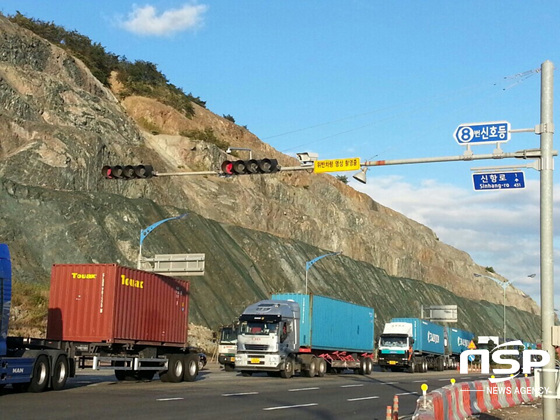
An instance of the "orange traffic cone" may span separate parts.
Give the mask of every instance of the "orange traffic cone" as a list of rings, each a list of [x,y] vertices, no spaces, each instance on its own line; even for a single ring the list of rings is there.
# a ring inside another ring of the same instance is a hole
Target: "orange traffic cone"
[[[392,419],[394,420],[398,420],[399,402],[398,396],[396,395],[395,394],[393,401],[393,408]]]
[[[386,420],[393,420],[391,419],[392,417],[392,410],[391,406],[387,406],[386,415]]]

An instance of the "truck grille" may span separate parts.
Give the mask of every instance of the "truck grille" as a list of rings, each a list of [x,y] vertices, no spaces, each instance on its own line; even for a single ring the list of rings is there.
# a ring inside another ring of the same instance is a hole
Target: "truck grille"
[[[246,350],[260,351],[264,351],[268,350],[268,345],[252,344],[246,344],[245,346]]]

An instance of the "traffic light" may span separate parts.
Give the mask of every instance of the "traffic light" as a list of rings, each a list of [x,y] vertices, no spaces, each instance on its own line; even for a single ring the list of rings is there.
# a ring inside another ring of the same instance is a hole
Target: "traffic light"
[[[276,159],[265,158],[265,159],[256,160],[256,159],[245,160],[229,161],[227,160],[222,163],[221,168],[224,174],[229,175],[259,174],[270,173],[274,173],[280,171],[280,167]]]
[[[120,165],[113,166],[104,166],[102,169],[102,175],[107,179],[122,179],[126,180],[133,179],[141,179],[150,178],[155,175],[153,169],[152,165],[135,165],[137,166],[129,165],[124,166]]]

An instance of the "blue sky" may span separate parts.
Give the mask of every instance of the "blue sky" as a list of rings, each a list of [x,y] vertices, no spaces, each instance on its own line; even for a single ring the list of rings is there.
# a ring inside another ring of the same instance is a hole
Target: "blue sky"
[[[60,0],[55,8],[46,1],[3,0],[0,6],[2,14],[13,14],[18,10],[26,16],[52,22],[90,37],[114,54],[155,63],[171,82],[207,102],[207,108],[219,115],[229,115],[279,151],[289,154],[306,151],[318,153],[320,159],[359,157],[363,160],[399,159],[462,155],[465,149],[453,140],[453,131],[462,123],[505,120],[515,129],[535,127],[540,117],[540,74],[536,71],[546,59],[559,64],[558,31],[560,20],[560,2],[555,0],[509,1],[466,1],[288,0],[273,2],[261,0],[216,0],[198,1],[152,0],[137,3],[121,0],[86,2]],[[380,202],[433,229],[441,240],[469,253],[480,266],[491,266],[539,303],[539,172],[525,169],[526,189],[514,191],[473,191],[471,167],[513,165],[520,162],[509,160],[404,165],[370,168],[366,186],[351,181],[351,185]],[[508,152],[539,147],[540,137],[532,133],[515,134],[501,149]],[[560,270],[556,270],[555,305],[560,308]],[[558,229],[560,221],[555,213],[555,261],[559,261]],[[495,145],[473,146],[474,153],[491,153]],[[560,176],[555,174],[555,197],[560,197]],[[525,277],[537,272],[535,280]]]

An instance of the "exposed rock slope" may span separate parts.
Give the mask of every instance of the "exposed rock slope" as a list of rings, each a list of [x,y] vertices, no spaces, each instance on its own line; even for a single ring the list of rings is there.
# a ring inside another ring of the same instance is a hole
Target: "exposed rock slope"
[[[431,230],[378,203],[330,176],[298,172],[282,172],[274,175],[225,178],[214,176],[163,177],[149,180],[106,181],[100,175],[102,165],[150,163],[160,172],[217,170],[227,154],[214,144],[179,135],[189,131],[211,129],[218,139],[234,146],[251,148],[255,157],[276,157],[285,167],[298,164],[293,158],[281,154],[245,129],[196,105],[192,120],[150,98],[129,97],[119,102],[115,93],[100,84],[82,63],[59,48],[0,17],[0,238],[11,245],[15,255],[14,268],[19,279],[47,281],[50,264],[69,262],[115,262],[135,266],[140,230],[166,217],[189,211],[189,218],[162,226],[145,241],[145,254],[206,252],[207,270],[205,277],[193,279],[193,318],[211,326],[235,317],[244,305],[271,292],[303,289],[305,262],[327,251],[343,251],[343,256],[322,261],[320,269],[314,268],[311,277],[312,291],[375,306],[381,321],[393,315],[419,316],[419,304],[461,302],[465,325],[480,325],[482,313],[495,319],[487,323],[499,325],[502,289],[491,281],[472,276],[485,271],[465,253],[439,241]],[[537,314],[536,304],[516,289],[508,288],[508,302],[517,309]],[[536,318],[515,310],[519,329],[528,321],[537,336]],[[157,127],[155,135],[144,131],[142,127]],[[481,300],[496,302],[497,309]]]

